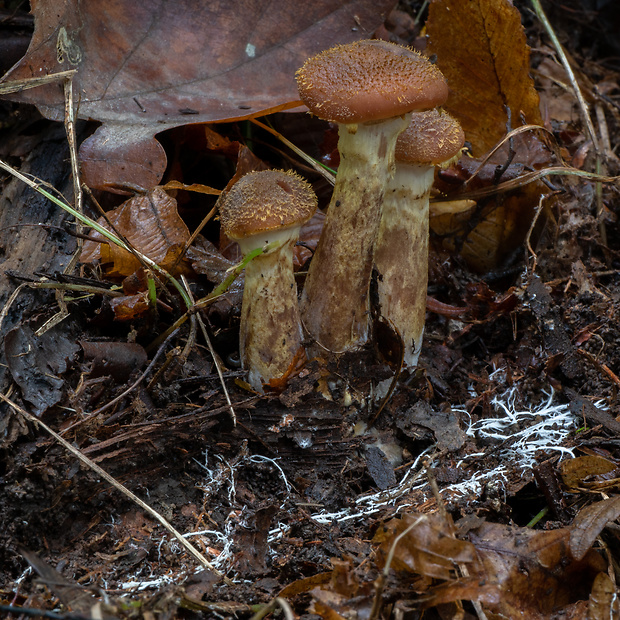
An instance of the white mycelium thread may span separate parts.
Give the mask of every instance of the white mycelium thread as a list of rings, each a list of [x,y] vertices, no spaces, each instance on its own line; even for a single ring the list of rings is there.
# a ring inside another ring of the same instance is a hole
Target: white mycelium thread
[[[508,484],[508,476],[514,477],[514,471],[523,476],[550,453],[559,453],[560,458],[573,457],[572,449],[562,446],[563,441],[580,425],[580,420],[571,413],[567,404],[554,404],[554,391],[544,392],[541,404],[529,406],[518,405],[518,387],[512,386],[490,401],[496,417],[482,419],[472,422],[470,415],[464,407],[453,406],[453,411],[461,414],[467,420],[466,435],[487,440],[490,444],[488,451],[468,455],[461,461],[456,463],[455,469],[463,472],[463,479],[459,483],[442,487],[439,492],[446,501],[474,501],[486,490],[501,494]],[[226,488],[230,503],[230,512],[221,530],[203,530],[185,534],[186,537],[201,538],[211,555],[210,560],[216,568],[225,572],[234,571],[234,531],[245,524],[245,510],[237,505],[235,481],[236,470],[245,464],[263,462],[274,467],[283,481],[284,498],[282,506],[289,500],[292,489],[282,468],[272,459],[257,455],[240,455],[232,464],[216,454],[218,462],[210,467],[205,453],[205,462],[201,465],[208,475],[201,485],[207,498]],[[433,467],[436,463],[426,464],[424,460],[434,449],[431,445],[412,463],[396,486],[384,491],[359,495],[351,507],[332,512],[321,510],[309,516],[317,523],[326,525],[364,519],[387,508],[399,512],[419,508],[431,497],[426,476],[426,466]],[[173,579],[170,575],[145,575],[141,580],[137,576],[149,569],[143,565],[140,571],[119,587],[124,589],[137,590],[152,587],[160,587]],[[290,527],[288,523],[279,523],[269,533],[270,555],[277,554],[277,542],[288,534]],[[494,456],[498,463],[495,468],[487,470],[471,468],[471,458],[483,458],[496,448]],[[497,385],[505,384],[505,374],[501,368],[488,377]],[[192,566],[187,568],[188,575],[199,570]],[[478,396],[472,385],[470,392],[473,399]],[[173,581],[178,584],[178,572]],[[598,407],[603,407],[603,403],[594,403]]]

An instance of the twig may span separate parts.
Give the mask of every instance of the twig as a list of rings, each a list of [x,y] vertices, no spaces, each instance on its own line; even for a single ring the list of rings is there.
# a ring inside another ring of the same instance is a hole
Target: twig
[[[291,607],[287,600],[281,597],[277,597],[270,602],[252,616],[251,620],[261,620],[274,611],[278,606],[282,609],[285,620],[294,620],[296,616],[293,612]]]
[[[65,114],[64,122],[70,156],[71,170],[73,181],[74,205],[77,212],[83,214],[83,204],[77,155],[75,125],[73,94],[72,84],[73,76],[69,75],[64,80]],[[35,335],[41,336],[66,318],[70,314],[65,301],[63,289],[56,289],[55,296],[59,307],[59,311],[55,314],[36,330]],[[77,235],[76,248],[70,260],[63,271],[64,275],[72,273],[77,265],[83,244],[82,234],[83,228],[80,221],[76,218],[76,231]]]
[[[542,211],[543,206],[543,202],[545,195],[541,193],[538,206],[535,213],[526,236],[525,243],[527,249],[533,258],[533,264],[530,270],[532,276],[536,270],[538,257],[531,245],[531,236],[535,227],[539,217]]]
[[[578,105],[582,119],[592,142],[595,151],[596,157],[595,169],[597,174],[601,174],[601,155],[600,148],[597,136],[589,114],[588,107],[567,57],[560,42],[555,33],[541,5],[539,0],[530,0],[535,12],[548,34],[568,77],[578,102]],[[601,187],[598,182],[596,186],[597,206],[597,217],[601,216],[603,209]],[[603,221],[599,221],[599,228],[603,245],[607,247],[607,238],[605,226]]]
[[[554,166],[543,169],[531,171],[520,176],[493,186],[485,187],[475,190],[464,192],[458,195],[458,199],[476,199],[501,193],[514,190],[520,187],[541,179],[552,176],[573,176],[578,177],[598,183],[605,183],[618,184],[620,181],[620,176],[610,177],[584,171],[576,168],[561,166]]]
[[[215,367],[226,399],[234,426],[236,427],[237,423],[236,413],[235,412],[226,386],[217,355],[213,347],[205,325],[199,313],[194,315],[197,319],[199,324],[204,338],[206,342],[214,362]],[[183,284],[185,285],[188,294],[191,298],[191,292],[188,284],[184,276],[181,276]]]
[[[11,81],[6,83],[0,84],[0,95],[4,95],[19,92],[72,77],[78,71],[74,70],[66,71],[33,78],[27,78],[27,79]]]
[[[319,162],[318,162],[275,130],[254,118],[251,118],[250,121],[254,124],[278,138],[283,143],[296,153],[300,157],[305,161],[317,172],[321,175],[333,186],[335,182],[335,176],[330,172]]]
[[[464,184],[466,186],[471,184],[472,180],[477,177],[492,157],[506,142],[510,142],[514,137],[523,133],[529,132],[547,134],[543,136],[548,138],[555,154],[559,161],[562,161],[560,148],[554,135],[550,130],[540,125],[528,124],[511,130],[500,140],[495,145],[489,152],[485,154],[478,166]]]
[[[71,169],[73,179],[74,203],[75,208],[78,213],[83,214],[83,197],[80,179],[80,174],[77,155],[75,123],[74,104],[73,99],[72,76],[65,79],[64,87],[65,99],[65,130],[67,137],[70,155]],[[66,274],[71,273],[75,267],[79,259],[83,243],[83,239],[78,236],[77,241],[77,248],[70,261],[62,273]],[[76,218],[76,230],[79,236],[83,231],[83,227],[79,219]]]
[[[84,464],[104,479],[117,490],[128,497],[155,519],[178,540],[181,545],[203,566],[224,580],[227,585],[233,585],[231,580],[218,570],[160,514],[115,479],[99,466],[88,458],[43,422],[19,406],[4,394],[0,392],[0,398],[24,418],[36,426],[43,429]]]
[[[402,532],[395,537],[388,553],[383,571],[381,573],[375,582],[375,594],[371,611],[369,615],[369,620],[376,620],[381,610],[382,602],[382,596],[389,573],[396,549],[401,540],[423,521],[427,519],[426,515],[422,514]]]

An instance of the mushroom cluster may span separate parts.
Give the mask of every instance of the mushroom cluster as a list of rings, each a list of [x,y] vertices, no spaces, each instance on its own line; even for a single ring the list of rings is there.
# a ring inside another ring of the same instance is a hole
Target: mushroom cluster
[[[446,82],[440,71],[423,56],[407,48],[380,40],[368,40],[335,47],[310,58],[296,74],[301,99],[312,113],[322,119],[338,123],[340,163],[324,229],[309,269],[301,300],[302,320],[311,337],[324,348],[337,353],[354,349],[368,342],[370,322],[368,294],[373,265],[373,254],[381,217],[381,205],[387,182],[393,171],[395,146],[398,135],[408,126],[411,112],[435,107],[445,102],[448,92]]]
[[[294,173],[273,170],[248,174],[240,179],[226,195],[221,206],[221,221],[225,233],[239,244],[244,255],[260,247],[265,250],[247,264],[241,321],[240,350],[243,367],[248,370],[250,386],[262,392],[264,385],[286,376],[297,358],[304,355],[302,325],[316,344],[334,353],[354,350],[367,343],[370,333],[369,290],[373,267],[378,275],[378,303],[381,314],[396,328],[404,343],[404,367],[417,365],[424,325],[428,266],[428,206],[435,166],[453,159],[460,151],[465,136],[455,119],[437,108],[447,100],[448,90],[443,74],[426,58],[407,48],[374,39],[332,48],[306,61],[296,75],[301,98],[315,116],[338,124],[340,163],[326,221],[298,304],[291,254],[302,224],[314,214],[317,200],[309,185]]]

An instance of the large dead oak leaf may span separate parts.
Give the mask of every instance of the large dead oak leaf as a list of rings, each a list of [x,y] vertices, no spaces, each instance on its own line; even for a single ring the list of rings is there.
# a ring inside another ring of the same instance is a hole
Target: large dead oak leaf
[[[461,123],[476,160],[461,159],[459,167],[467,179],[480,164],[480,159],[504,138],[508,130],[517,128],[524,124],[542,125],[539,107],[539,97],[530,74],[530,52],[519,13],[510,0],[432,0],[426,29],[429,37],[428,54],[436,54],[438,66],[447,78],[451,93],[445,106]],[[441,221],[431,219],[431,227],[436,234],[445,235],[455,233],[452,224],[465,233],[465,237],[444,240],[444,247],[453,251],[456,247],[472,267],[480,271],[494,269],[522,243],[541,195],[547,190],[538,182],[520,188],[516,191],[481,200],[469,213],[445,213]],[[514,138],[511,145],[514,151],[510,154],[507,143],[495,153],[469,189],[476,184],[487,187],[514,178],[524,167],[537,169],[549,164],[550,154],[536,135],[529,131]],[[496,178],[496,170],[504,168],[503,176]],[[474,226],[468,226],[471,218],[478,223]],[[446,227],[446,219],[452,222]]]
[[[78,0],[32,0],[36,28],[26,56],[5,75],[3,82],[36,77],[75,68],[74,86],[79,117],[105,122],[81,150],[85,179],[94,186],[107,189],[137,186],[147,190],[158,184],[166,165],[165,153],[152,136],[168,128],[194,122],[214,122],[253,116],[292,105],[298,100],[294,74],[306,58],[332,45],[370,37],[396,2],[392,0],[314,0],[310,2],[255,0],[230,0],[223,2],[109,0],[103,3]],[[64,117],[63,86],[55,83],[8,96],[13,100],[34,103],[47,118],[61,121]]]
[[[427,27],[429,38],[428,53],[437,55],[437,64],[448,80],[450,94],[446,107],[460,122],[476,156],[480,156],[493,147],[506,134],[507,108],[511,111],[512,127],[519,127],[521,114],[530,124],[542,124],[539,108],[539,98],[530,75],[529,50],[518,10],[507,0],[436,0],[430,6]]]

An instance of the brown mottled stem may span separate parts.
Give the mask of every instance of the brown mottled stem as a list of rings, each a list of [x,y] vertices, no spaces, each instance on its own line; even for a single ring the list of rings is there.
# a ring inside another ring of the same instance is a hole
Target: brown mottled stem
[[[246,267],[240,330],[240,354],[244,367],[248,369],[248,381],[257,391],[262,391],[262,384],[285,374],[301,348],[303,336],[298,305],[293,267],[293,249],[296,241],[296,237],[282,243],[278,248],[253,258]]]
[[[428,275],[429,197],[434,178],[434,167],[399,164],[392,180],[388,183],[383,204],[383,213],[376,246],[375,263],[379,274],[378,289],[381,314],[390,320],[403,340],[404,350],[403,365],[407,368],[416,366],[421,348],[425,322],[426,298]]]
[[[410,114],[379,123],[340,126],[339,137],[340,165],[328,212],[328,216],[306,280],[301,299],[301,310],[305,328],[320,345],[337,353],[363,345],[369,338],[369,305],[368,292],[373,264],[373,250],[381,216],[381,205],[387,180],[394,166],[393,154],[397,137],[408,124]]]
[[[248,370],[248,381],[255,390],[262,392],[264,384],[280,379],[288,373],[302,346],[302,332],[293,267],[293,248],[298,238],[300,227],[315,213],[317,200],[309,184],[295,173],[271,170],[249,173],[236,182],[226,195],[220,208],[222,227],[229,238],[237,241],[244,255],[264,247],[264,251],[246,265],[239,340],[242,367]]]
[[[417,365],[422,343],[425,320],[428,273],[429,197],[433,183],[435,165],[448,163],[459,153],[464,141],[463,132],[458,122],[447,113],[436,109],[428,111],[413,113],[409,127],[398,138],[395,155],[396,161],[395,174],[388,183],[384,197],[381,221],[377,239],[374,259],[378,275],[378,298],[381,313],[398,331],[403,341],[404,349],[403,364],[405,368],[412,368]]]

